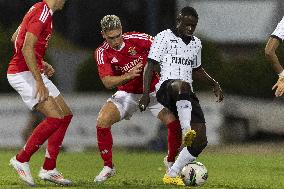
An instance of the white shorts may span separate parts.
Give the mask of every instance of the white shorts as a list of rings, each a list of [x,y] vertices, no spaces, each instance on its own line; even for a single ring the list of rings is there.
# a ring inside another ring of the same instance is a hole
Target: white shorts
[[[7,74],[7,77],[10,84],[20,95],[25,104],[32,110],[37,103],[38,105],[39,99],[35,97],[36,87],[36,82],[31,72],[29,71],[24,71],[26,72],[22,72],[14,74]],[[49,96],[56,97],[60,95],[60,93],[56,86],[43,74],[41,74],[43,81],[49,92]]]
[[[124,91],[117,91],[112,97],[107,100],[108,102],[110,101],[114,103],[118,109],[120,113],[120,119],[130,119],[133,114],[138,110],[138,102],[142,94],[138,94],[128,93]],[[157,102],[156,98],[156,94],[157,93],[154,92],[150,93],[150,102],[147,108],[148,108],[155,117],[157,117],[159,113],[164,107],[164,106]]]

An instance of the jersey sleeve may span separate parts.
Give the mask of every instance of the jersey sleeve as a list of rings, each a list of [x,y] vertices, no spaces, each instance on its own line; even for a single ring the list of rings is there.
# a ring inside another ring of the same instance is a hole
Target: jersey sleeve
[[[161,32],[155,37],[149,52],[148,58],[152,59],[158,62],[161,62],[163,59],[164,55],[166,52],[167,46],[167,42],[165,32]]]
[[[273,37],[275,37],[281,40],[282,42],[284,39],[284,16],[282,19],[278,24],[276,28],[271,35]]]
[[[38,37],[39,37],[41,32],[43,31],[47,24],[48,17],[50,17],[51,16],[49,10],[50,9],[46,7],[48,6],[44,6],[43,9],[36,10],[36,9],[34,10],[35,12],[29,21],[27,25],[27,31],[32,33]]]
[[[197,55],[196,55],[194,60],[192,66],[193,69],[197,68],[201,66],[201,47],[200,49]]]
[[[144,49],[147,49],[148,51],[149,52],[154,39],[153,37],[147,34],[143,34],[144,38],[143,37],[144,41],[143,39],[143,45]]]
[[[111,65],[108,61],[103,50],[101,49],[97,49],[94,54],[94,58],[97,64],[98,70],[98,71],[100,78],[102,78],[109,75],[114,75],[112,69]]]

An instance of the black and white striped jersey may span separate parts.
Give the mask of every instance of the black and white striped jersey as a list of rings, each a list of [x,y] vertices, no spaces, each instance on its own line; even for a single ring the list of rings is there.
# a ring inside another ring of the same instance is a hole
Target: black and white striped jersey
[[[155,60],[160,63],[161,71],[160,81],[156,86],[156,90],[158,90],[163,82],[169,79],[180,79],[186,81],[192,85],[192,69],[201,66],[201,51],[202,47],[200,39],[194,36],[193,37],[189,44],[184,43],[182,39],[174,34],[174,33],[170,28],[161,32],[155,37],[149,53],[148,58]]]
[[[274,36],[282,40],[283,42],[284,38],[284,16],[282,19],[278,24],[276,28],[271,35],[272,36]]]

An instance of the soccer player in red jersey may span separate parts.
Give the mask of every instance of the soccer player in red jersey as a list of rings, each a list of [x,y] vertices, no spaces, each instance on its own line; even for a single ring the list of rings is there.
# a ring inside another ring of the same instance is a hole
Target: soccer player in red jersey
[[[97,136],[98,146],[104,163],[104,167],[100,173],[95,177],[95,182],[103,182],[115,175],[115,169],[112,160],[112,149],[113,141],[111,132],[111,128],[113,124],[124,119],[129,119],[138,109],[138,101],[143,91],[143,78],[142,74],[153,39],[149,34],[134,32],[122,33],[122,27],[120,19],[114,15],[107,15],[101,19],[102,36],[106,40],[95,50],[94,59],[96,60],[100,77],[105,87],[110,89],[117,87],[118,91],[110,98],[107,101],[100,110],[97,120]],[[152,79],[150,90],[150,102],[149,109],[153,115],[159,118],[168,129],[168,154],[164,161],[166,168],[169,168],[174,161],[181,143],[181,130],[179,122],[171,112],[156,101],[155,85],[156,85],[159,79],[157,73],[154,73]]]
[[[45,119],[35,128],[25,145],[17,155],[10,160],[10,164],[17,172],[21,179],[31,186],[35,185],[33,178],[30,172],[29,161],[31,157],[40,147],[46,140],[48,141],[44,163],[38,175],[41,179],[46,180],[63,185],[70,185],[71,181],[64,178],[56,169],[56,161],[68,126],[72,118],[72,113],[56,86],[47,78],[54,74],[54,68],[43,60],[48,43],[52,33],[52,16],[54,12],[63,8],[65,0],[44,0],[44,1],[34,4],[29,10],[24,17],[21,24],[13,35],[11,40],[14,44],[14,55],[9,64],[7,75],[8,80],[10,84],[20,95],[22,99],[31,110],[35,109],[45,115]]]

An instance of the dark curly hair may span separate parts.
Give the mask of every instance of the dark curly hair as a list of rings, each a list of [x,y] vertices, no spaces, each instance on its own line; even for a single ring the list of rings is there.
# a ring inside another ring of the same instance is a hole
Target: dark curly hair
[[[196,10],[192,7],[188,6],[187,6],[183,8],[182,8],[179,14],[179,16],[192,16],[198,19],[198,14]]]

